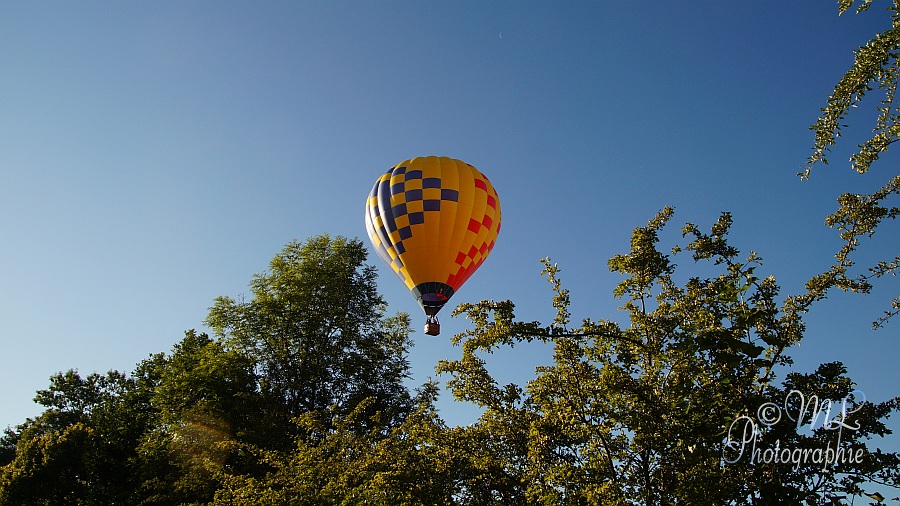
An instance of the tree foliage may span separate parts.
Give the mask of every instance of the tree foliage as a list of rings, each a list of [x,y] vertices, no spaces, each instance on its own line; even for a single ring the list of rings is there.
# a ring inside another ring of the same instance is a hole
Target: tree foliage
[[[298,441],[315,433],[309,425],[294,421],[353,415],[362,436],[373,437],[370,426],[387,434],[410,414],[414,402],[403,383],[408,373],[408,316],[385,317],[383,301],[377,292],[374,268],[365,264],[366,254],[361,241],[319,236],[302,243],[292,242],[272,260],[270,272],[257,275],[251,284],[254,298],[244,303],[223,296],[215,301],[207,320],[216,337],[189,330],[169,354],[155,354],[138,364],[130,376],[116,371],[83,376],[74,370],[52,376],[49,389],[39,391],[35,400],[46,408],[43,414],[5,432],[0,441],[0,505],[43,504],[111,505],[116,504],[207,504],[239,475],[244,481],[266,476],[274,469],[269,454],[292,451]]]
[[[456,338],[464,350],[460,360],[442,362],[438,369],[451,375],[450,385],[457,399],[476,403],[486,411],[469,435],[478,440],[484,434],[499,469],[483,469],[487,487],[508,504],[510,496],[525,504],[816,504],[860,493],[859,483],[874,481],[898,485],[898,455],[871,450],[864,443],[870,436],[890,434],[882,420],[900,406],[900,399],[862,406],[851,416],[861,428],[842,432],[842,445],[863,450],[865,462],[823,467],[822,462],[758,462],[749,457],[733,458],[738,449],[728,432],[740,417],[755,417],[760,407],[788,397],[796,388],[808,398],[843,399],[852,393],[842,365],[831,364],[808,376],[792,375],[780,386],[774,381],[779,367],[791,364],[785,349],[801,340],[803,325],[791,299],[779,305],[776,279],[757,274],[762,262],[755,253],[742,260],[725,239],[732,220],[726,212],[707,234],[690,223],[682,231],[691,241],[673,252],[691,254],[695,262],[710,262],[721,271],[709,278],[690,278],[680,287],[674,280],[675,266],[658,247],[658,233],[673,213],[667,208],[633,234],[630,252],[610,259],[609,268],[626,276],[614,290],[630,320],[625,328],[612,321],[584,319],[576,327],[570,323],[569,292],[562,288],[558,267],[545,258],[544,273],[553,287],[557,316],[551,324],[516,321],[512,301],[463,304],[456,313],[466,315],[474,327]],[[553,364],[538,368],[535,378],[524,385],[497,385],[480,356],[501,347],[536,340],[554,344]],[[780,423],[769,427],[757,424],[756,448],[762,452],[775,447],[810,450],[836,444],[836,432],[820,426],[813,434],[804,434],[800,424]]]
[[[374,398],[371,409],[389,417],[401,417],[410,405],[396,402],[407,394],[401,384],[409,369],[405,353],[410,343],[408,336],[408,317],[401,315],[390,318],[383,317],[386,305],[377,290],[375,268],[364,264],[366,251],[361,241],[324,236],[311,239],[305,243],[290,242],[272,261],[268,272],[255,276],[251,284],[252,301],[237,301],[228,297],[218,297],[206,321],[228,347],[242,351],[252,362],[262,395],[274,404],[289,421],[291,417],[336,406],[341,413],[348,414],[365,398]]]
[[[668,207],[633,233],[629,251],[609,259],[609,269],[623,276],[613,295],[621,300],[627,323],[586,318],[573,325],[568,291],[563,287],[558,266],[545,258],[543,272],[552,287],[553,322],[518,321],[513,301],[484,301],[459,307],[472,326],[453,340],[462,347],[461,357],[437,364],[455,398],[484,409],[476,424],[448,427],[436,409],[437,384],[427,382],[413,396],[405,387],[410,322],[406,314],[388,318],[360,241],[323,236],[288,245],[253,282],[250,301],[218,298],[207,319],[216,336],[189,331],[167,354],[150,355],[130,375],[59,373],[36,398],[47,411],[2,436],[4,464],[0,469],[0,504],[209,504],[216,505],[373,504],[396,505],[435,504],[655,505],[660,504],[839,504],[842,497],[873,493],[870,483],[898,485],[898,455],[872,448],[871,438],[890,434],[883,421],[900,407],[898,398],[878,404],[857,402],[838,419],[854,427],[837,433],[833,423],[761,423],[761,409],[778,401],[785,415],[807,407],[796,395],[823,400],[805,416],[821,417],[833,399],[853,399],[853,385],[841,364],[826,364],[810,374],[790,373],[779,384],[777,375],[790,366],[789,347],[802,340],[804,306],[791,297],[781,299],[775,278],[761,275],[762,259],[753,252],[745,258],[726,239],[732,218],[725,212],[707,233],[689,222],[681,231],[688,242],[667,252],[660,248],[660,233],[674,214]],[[538,368],[528,383],[500,385],[491,374],[487,356],[500,347],[524,345],[535,340],[553,345],[552,363]],[[779,450],[821,452],[828,446],[861,453],[857,460],[828,462],[762,459]],[[680,276],[672,255],[690,256],[692,262],[709,264],[707,278]]]
[[[855,51],[854,63],[840,80],[821,111],[821,115],[811,128],[815,134],[813,150],[807,161],[807,167],[800,175],[804,178],[809,178],[815,165],[828,165],[831,150],[838,142],[847,126],[846,121],[851,111],[866,103],[870,93],[875,93],[875,123],[870,137],[859,144],[849,160],[851,168],[861,174],[868,173],[875,163],[885,155],[890,145],[900,140],[900,106],[896,103],[900,68],[900,1],[893,0],[888,10],[890,14],[890,27],[879,33]],[[826,218],[826,224],[838,231],[842,244],[835,256],[835,262],[827,271],[810,280],[808,287],[810,300],[819,300],[829,288],[836,287],[847,291],[871,293],[874,280],[888,275],[895,276],[900,268],[900,254],[889,253],[873,264],[861,269],[855,267],[861,240],[872,237],[886,220],[895,220],[900,214],[896,202],[900,189],[900,173],[889,168],[887,172],[874,176],[882,179],[881,187],[868,194],[845,193],[838,197],[838,209]],[[895,297],[882,317],[873,322],[873,328],[881,327],[892,317],[900,313],[900,297]],[[857,13],[870,9],[870,1],[840,0],[840,13],[856,8]]]

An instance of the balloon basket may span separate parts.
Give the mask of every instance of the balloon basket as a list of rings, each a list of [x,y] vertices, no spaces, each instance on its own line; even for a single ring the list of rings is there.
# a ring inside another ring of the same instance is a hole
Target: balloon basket
[[[435,320],[429,319],[426,323],[424,329],[425,334],[429,335],[436,336],[440,334],[440,324]]]

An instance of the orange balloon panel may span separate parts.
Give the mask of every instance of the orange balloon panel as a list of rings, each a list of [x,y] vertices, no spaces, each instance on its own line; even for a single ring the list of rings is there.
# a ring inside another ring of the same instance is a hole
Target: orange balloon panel
[[[431,156],[414,158],[397,164],[378,179],[368,197],[365,216],[367,232],[377,252],[412,292],[428,316],[433,316],[485,260],[493,248],[500,229],[501,215],[498,195],[487,177],[470,165],[452,158]]]

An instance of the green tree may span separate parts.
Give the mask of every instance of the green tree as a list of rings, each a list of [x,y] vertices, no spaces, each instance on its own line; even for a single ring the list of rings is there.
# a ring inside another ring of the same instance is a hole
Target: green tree
[[[388,436],[407,419],[417,403],[402,384],[408,373],[409,319],[403,313],[391,318],[384,317],[385,304],[376,290],[374,268],[365,264],[366,252],[360,241],[321,236],[304,243],[291,243],[271,262],[271,272],[257,276],[252,283],[254,299],[247,303],[220,297],[210,311],[209,322],[219,335],[215,338],[189,330],[169,354],[158,353],[139,363],[130,376],[116,371],[83,376],[74,370],[52,376],[49,388],[39,391],[35,400],[47,408],[40,416],[6,432],[0,439],[0,505],[41,504],[143,504],[166,505],[210,503],[221,487],[274,476],[275,462],[290,462],[342,443],[359,449],[392,443]],[[365,469],[346,469],[345,476],[368,488]],[[321,465],[337,466],[340,460],[325,459],[316,472],[334,475]],[[410,455],[416,455],[412,445],[396,443]],[[330,497],[355,487],[336,486]],[[384,465],[396,466],[398,462],[383,460]]]
[[[188,331],[182,341],[174,346],[171,354],[159,357],[155,363],[156,377],[150,401],[157,414],[154,423],[141,438],[138,447],[141,496],[148,504],[171,504],[204,503],[211,500],[219,485],[218,476],[226,465],[246,473],[251,466],[246,460],[231,450],[236,442],[255,443],[269,429],[263,418],[266,411],[262,409],[250,361],[246,356],[235,351],[226,351],[221,344],[205,334]]]
[[[115,371],[102,375],[95,373],[83,376],[73,370],[52,375],[49,388],[39,391],[35,400],[46,408],[40,416],[21,425],[16,432],[8,431],[4,441],[11,454],[0,470],[0,504],[181,504],[211,499],[217,484],[214,478],[214,464],[222,465],[227,454],[220,443],[234,435],[245,436],[241,431],[253,417],[243,415],[253,413],[255,385],[248,359],[239,354],[226,352],[206,335],[189,331],[169,356],[156,354],[138,364],[131,376]]]
[[[140,486],[134,473],[138,442],[152,418],[148,392],[140,388],[141,383],[116,371],[102,375],[94,373],[83,377],[74,370],[53,375],[49,389],[38,391],[35,401],[48,408],[39,417],[27,421],[18,428],[14,457],[0,469],[0,504],[129,504],[135,501],[134,491]]]
[[[306,241],[290,243],[271,261],[269,271],[255,276],[251,284],[252,299],[248,301],[219,296],[210,310],[207,323],[224,341],[226,348],[239,350],[251,359],[261,394],[280,409],[267,415],[274,419],[281,418],[283,433],[290,433],[291,418],[305,413],[328,410],[335,405],[340,415],[347,415],[365,399],[372,398],[367,416],[378,412],[386,427],[396,426],[412,407],[410,396],[403,383],[409,368],[406,353],[410,345],[408,316],[384,317],[386,305],[377,290],[375,267],[365,264],[367,253],[361,241],[323,235]],[[281,446],[291,444],[286,439]]]
[[[15,457],[15,450],[19,437],[18,433],[8,426],[0,437],[0,468],[11,462]]]
[[[895,102],[900,74],[900,1],[892,0],[890,8],[890,26],[856,50],[854,63],[837,84],[821,111],[821,115],[811,128],[815,133],[813,152],[808,159],[806,170],[799,175],[807,179],[818,164],[827,165],[831,151],[846,128],[845,122],[851,110],[859,107],[870,92],[876,92],[876,117],[871,136],[859,144],[855,153],[850,156],[850,167],[861,174],[867,173],[876,161],[885,155],[890,145],[900,140],[900,107]],[[900,210],[895,203],[900,190],[900,174],[889,169],[887,174],[880,175],[883,182],[880,188],[868,194],[843,193],[838,199],[838,209],[826,218],[827,225],[838,230],[843,244],[835,256],[835,262],[828,270],[808,282],[809,294],[804,304],[823,298],[828,289],[836,287],[846,291],[870,293],[875,279],[890,275],[895,276],[900,268],[900,255],[892,255],[862,268],[856,265],[861,240],[872,237],[886,220],[893,220],[900,216]],[[856,6],[857,13],[868,10],[872,0],[839,0],[839,12],[842,14]],[[895,297],[882,317],[873,322],[873,327],[878,328],[900,312],[900,297]]]
[[[448,430],[438,416],[433,404],[436,394],[435,384],[427,384],[415,398],[416,406],[401,425],[385,431],[377,418],[366,420],[365,415],[374,399],[369,398],[344,417],[333,409],[323,412],[309,412],[296,420],[307,436],[296,439],[296,445],[290,452],[258,451],[272,469],[265,477],[259,478],[242,475],[229,475],[216,495],[215,505],[293,505],[368,504],[390,506],[429,504],[437,505],[454,504],[454,483],[459,470],[452,466],[447,454],[458,450],[442,441]]]
[[[18,446],[15,459],[0,471],[0,504],[8,505],[32,504],[37,505],[103,504],[93,499],[98,495],[91,490],[97,470],[93,463],[96,456],[97,441],[92,430],[79,422],[58,430],[51,431],[24,438]]]
[[[464,348],[461,360],[441,361],[438,370],[452,375],[449,384],[457,400],[473,402],[486,410],[475,426],[461,430],[457,446],[470,456],[468,470],[479,469],[478,498],[468,503],[569,504],[817,504],[861,493],[860,483],[875,481],[898,485],[898,456],[868,449],[864,441],[874,435],[890,434],[882,420],[900,407],[898,398],[878,405],[866,404],[851,414],[859,429],[842,433],[844,447],[864,450],[862,462],[826,466],[809,458],[794,468],[792,462],[757,462],[748,457],[734,459],[737,450],[728,430],[738,421],[757,419],[760,407],[786,398],[797,387],[807,396],[849,395],[849,381],[840,365],[828,366],[811,376],[792,375],[781,387],[774,382],[779,367],[791,364],[786,350],[801,339],[804,325],[794,297],[778,303],[779,288],[774,278],[757,275],[762,260],[754,253],[744,261],[726,239],[731,220],[726,212],[707,234],[689,223],[682,232],[692,240],[683,248],[674,247],[673,254],[690,253],[696,262],[709,262],[720,272],[708,278],[690,277],[680,286],[675,280],[675,264],[658,247],[658,234],[673,213],[667,208],[632,235],[630,252],[610,259],[610,269],[626,277],[614,290],[630,320],[625,328],[612,321],[584,319],[578,327],[571,327],[569,292],[561,287],[557,266],[546,259],[544,273],[553,286],[556,318],[550,325],[516,320],[512,301],[461,304],[455,314],[465,313],[474,327],[454,339]],[[538,368],[536,377],[525,385],[497,385],[480,354],[536,339],[554,345],[553,365]],[[815,450],[835,438],[836,432],[820,426],[809,434],[787,422],[768,426],[756,422],[756,449],[773,451],[778,447]]]

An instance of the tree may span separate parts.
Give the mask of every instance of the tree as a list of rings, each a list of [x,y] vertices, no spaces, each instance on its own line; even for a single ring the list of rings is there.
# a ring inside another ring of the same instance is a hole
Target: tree
[[[850,166],[860,174],[866,173],[887,152],[890,145],[900,140],[900,107],[895,102],[900,74],[900,1],[894,0],[889,8],[891,24],[889,28],[877,34],[864,45],[856,50],[854,63],[840,80],[821,111],[821,115],[811,128],[815,133],[813,152],[808,158],[806,170],[799,175],[807,179],[817,164],[828,165],[831,148],[836,145],[846,126],[845,121],[851,110],[857,108],[870,92],[877,91],[881,96],[871,137],[859,144],[855,153],[850,156]],[[900,268],[900,254],[885,258],[864,269],[855,268],[857,252],[862,239],[872,237],[885,220],[900,217],[900,208],[890,204],[900,192],[900,174],[890,170],[886,179],[880,188],[868,194],[843,193],[838,199],[838,209],[826,218],[827,225],[838,230],[843,244],[835,256],[835,262],[827,271],[811,279],[808,285],[809,293],[805,303],[821,299],[827,290],[834,287],[847,291],[870,293],[875,279],[890,275],[895,276]],[[873,322],[873,328],[881,327],[892,317],[900,313],[900,297],[895,297],[882,317]],[[839,11],[841,15],[857,4],[857,13],[868,10],[872,0],[839,0]]]
[[[463,304],[455,311],[471,320],[474,327],[454,339],[464,347],[461,360],[442,361],[437,369],[451,375],[450,386],[457,400],[473,402],[486,410],[476,425],[462,431],[460,448],[482,447],[491,458],[480,462],[482,498],[516,504],[816,504],[862,493],[861,484],[870,480],[900,486],[897,454],[869,451],[865,439],[889,433],[882,420],[900,407],[900,398],[880,404],[859,404],[842,419],[858,428],[844,430],[839,443],[833,426],[760,420],[761,406],[786,412],[797,407],[796,390],[806,398],[833,399],[849,397],[852,383],[839,365],[826,366],[810,376],[792,375],[781,387],[774,382],[779,367],[791,364],[786,350],[802,338],[803,322],[794,297],[778,305],[779,288],[774,279],[756,274],[763,261],[753,252],[744,261],[725,238],[732,220],[726,212],[707,234],[690,223],[682,231],[692,239],[684,248],[674,247],[673,254],[691,253],[696,262],[711,262],[720,272],[708,278],[689,277],[682,287],[675,280],[675,266],[658,247],[658,233],[673,214],[668,207],[633,233],[630,252],[610,259],[609,268],[626,276],[615,291],[631,321],[625,328],[612,321],[584,319],[578,327],[570,327],[569,292],[562,288],[558,267],[545,258],[543,272],[553,287],[556,318],[551,324],[516,321],[512,301]],[[524,385],[497,385],[480,353],[535,340],[554,344],[554,364],[537,369],[535,378]],[[861,461],[822,465],[826,444],[862,451]],[[806,460],[786,462],[764,457],[786,449]]]
[[[0,437],[0,468],[10,463],[15,457],[15,450],[19,437],[18,433],[14,431],[8,426]]]
[[[672,254],[690,254],[695,262],[709,262],[718,272],[706,278],[691,277],[678,284],[675,264],[659,248],[659,233],[673,214],[668,208],[632,235],[631,251],[610,260],[610,269],[625,275],[615,292],[631,322],[625,327],[610,321],[585,319],[576,328],[571,325],[569,293],[562,286],[558,267],[546,259],[544,272],[553,287],[556,318],[551,324],[517,321],[512,301],[460,305],[455,314],[465,314],[474,327],[453,339],[463,347],[462,359],[440,362],[438,371],[452,375],[449,384],[455,398],[484,407],[484,414],[469,427],[446,427],[434,408],[437,387],[427,384],[416,397],[416,407],[401,423],[385,431],[384,422],[368,408],[371,398],[347,412],[338,407],[308,412],[297,419],[300,434],[293,448],[280,451],[252,449],[270,468],[265,475],[226,474],[213,504],[579,504],[845,504],[844,497],[870,495],[869,482],[899,486],[900,457],[870,447],[869,438],[890,434],[883,421],[900,408],[900,398],[874,405],[853,398],[853,385],[841,364],[824,364],[811,374],[792,372],[778,385],[777,373],[791,364],[787,351],[803,337],[803,306],[790,296],[779,303],[779,288],[773,277],[761,277],[762,259],[752,253],[744,261],[726,239],[732,221],[726,212],[706,234],[690,223],[682,229],[690,242]],[[527,385],[497,385],[483,356],[502,346],[513,346],[536,340],[554,344],[554,364],[539,368]],[[842,456],[826,460],[829,448]],[[841,409],[828,399],[847,401]]]
[[[193,330],[186,332],[181,342],[177,343],[169,355],[159,357],[155,365],[156,375],[150,401],[157,415],[140,440],[138,448],[139,460],[138,466],[142,497],[151,504],[204,503],[210,501],[219,485],[219,474],[226,465],[246,473],[253,466],[233,450],[235,443],[257,443],[269,427],[262,418],[267,411],[261,407],[250,361],[237,351],[226,351],[221,343]]]
[[[104,375],[93,373],[83,377],[74,370],[52,375],[49,389],[38,391],[35,401],[48,408],[38,418],[27,421],[18,427],[14,457],[0,469],[0,504],[128,504],[134,502],[134,491],[140,486],[133,471],[138,442],[152,418],[147,391],[141,388],[139,382],[116,371],[111,371]]]
[[[278,469],[272,462],[292,462],[306,454],[315,455],[320,444],[389,445],[387,437],[406,420],[416,404],[403,384],[408,372],[409,318],[402,314],[390,318],[384,317],[384,303],[376,289],[374,268],[365,264],[366,252],[360,241],[321,236],[304,243],[291,243],[271,262],[271,272],[258,275],[252,283],[254,298],[249,303],[220,297],[210,311],[209,323],[219,334],[215,337],[189,330],[169,354],[157,353],[138,364],[131,375],[113,371],[83,376],[74,370],[52,376],[49,388],[39,391],[35,400],[46,408],[43,414],[0,436],[0,505],[37,504],[143,504],[168,505],[209,503],[221,488],[242,481],[252,483]],[[364,471],[348,470],[346,476],[367,476]]]
[[[732,217],[724,212],[708,233],[689,223],[681,230],[688,243],[663,252],[659,235],[674,214],[667,207],[645,225],[633,231],[630,250],[609,260],[609,269],[624,276],[612,294],[621,300],[628,324],[587,318],[573,325],[568,291],[563,287],[558,266],[545,258],[543,273],[553,288],[554,322],[518,321],[512,301],[487,301],[459,306],[473,326],[453,339],[463,347],[461,359],[440,361],[436,370],[449,374],[452,395],[485,409],[476,424],[448,428],[435,409],[437,385],[428,382],[412,397],[401,382],[407,374],[408,316],[386,317],[360,242],[323,236],[288,245],[272,262],[269,272],[255,276],[251,302],[218,298],[208,319],[218,336],[189,331],[170,353],[150,355],[131,375],[60,373],[36,396],[47,411],[0,438],[0,505],[37,504],[249,504],[542,504],[546,505],[803,504],[846,504],[846,497],[882,497],[870,484],[900,487],[900,455],[874,448],[872,438],[891,434],[883,421],[900,408],[900,397],[876,404],[859,400],[842,363],[824,364],[811,373],[789,372],[779,384],[778,376],[792,364],[787,352],[802,339],[809,294],[782,298],[774,276],[762,277],[762,259],[753,252],[745,258],[727,240]],[[525,385],[498,385],[484,356],[497,348],[534,341],[553,344],[553,363],[539,368]],[[683,276],[670,257],[686,254],[711,276]]]
[[[333,409],[326,412],[310,412],[298,418],[298,423],[309,437],[297,438],[295,447],[289,452],[262,451],[259,456],[271,466],[271,470],[264,478],[255,478],[244,475],[228,475],[224,486],[217,492],[214,505],[240,504],[249,506],[279,504],[305,505],[340,504],[368,504],[390,506],[430,504],[453,504],[454,481],[460,470],[451,464],[446,453],[458,451],[452,446],[443,443],[443,436],[448,430],[438,416],[433,403],[437,394],[436,386],[430,382],[424,386],[415,397],[416,406],[402,424],[384,433],[377,420],[365,419],[368,406],[375,399],[369,398],[344,417]]]
[[[336,405],[338,414],[347,415],[365,399],[372,398],[368,415],[379,412],[389,428],[397,424],[412,407],[409,394],[402,382],[408,376],[409,318],[403,314],[388,318],[384,316],[386,305],[377,290],[375,267],[365,264],[367,253],[361,241],[323,235],[301,243],[291,242],[271,262],[269,271],[255,276],[251,284],[252,301],[218,297],[206,321],[223,341],[227,349],[239,350],[251,360],[261,394],[280,409],[269,416],[280,419],[287,434],[292,417],[315,411],[324,411]]]
[[[7,505],[32,504],[37,505],[87,504],[102,504],[102,501],[91,501],[96,496],[90,488],[97,471],[92,465],[96,452],[96,440],[92,431],[82,423],[76,423],[62,429],[26,438],[17,447],[16,457],[9,465],[5,466],[0,474],[0,504]]]

